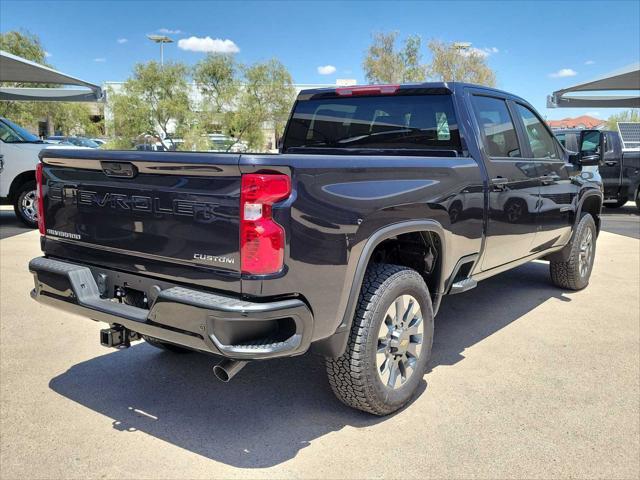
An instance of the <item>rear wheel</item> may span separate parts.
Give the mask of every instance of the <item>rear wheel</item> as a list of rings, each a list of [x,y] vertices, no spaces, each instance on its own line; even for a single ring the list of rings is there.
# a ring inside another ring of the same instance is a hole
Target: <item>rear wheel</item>
[[[424,281],[417,272],[407,267],[385,264],[377,264],[370,267],[366,273],[349,339],[345,353],[341,357],[327,359],[327,370],[330,384],[337,397],[348,406],[377,415],[386,415],[399,409],[410,400],[423,376],[431,351],[433,335],[433,314],[430,296]]]
[[[153,337],[143,336],[144,340],[150,345],[156,348],[173,353],[182,354],[190,353],[193,351],[170,343],[164,342]]]
[[[36,181],[29,181],[20,186],[15,195],[14,205],[14,211],[19,220],[23,222],[27,226],[31,228],[37,228],[38,224]]]
[[[590,214],[585,214],[581,217],[572,240],[569,258],[565,261],[554,261],[550,262],[550,271],[552,282],[557,286],[566,289],[575,290],[579,290],[584,288],[588,285],[594,262],[596,243],[596,227],[593,218]]]
[[[636,206],[639,212],[640,212],[640,188],[636,194],[636,198],[635,200]]]

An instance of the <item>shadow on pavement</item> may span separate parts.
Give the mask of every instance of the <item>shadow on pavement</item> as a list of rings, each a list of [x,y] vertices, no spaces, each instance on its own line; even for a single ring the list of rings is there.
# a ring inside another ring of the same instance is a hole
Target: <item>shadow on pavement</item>
[[[28,232],[33,230],[24,225],[16,216],[13,210],[3,209],[0,212],[0,239],[9,238],[13,236]]]
[[[311,354],[295,358],[258,362],[248,365],[229,385],[216,381],[211,370],[217,358],[197,354],[175,355],[159,351],[146,344],[138,344],[130,348],[110,353],[73,366],[67,371],[51,380],[49,385],[55,392],[113,419],[113,427],[123,432],[141,431],[203,456],[237,467],[256,468],[277,465],[294,457],[313,440],[348,426],[360,428],[385,420],[344,407],[333,395],[326,379],[322,358]],[[453,365],[463,360],[465,349],[483,340],[552,297],[571,301],[549,283],[547,263],[532,263],[481,283],[476,289],[464,294],[446,298],[437,319],[435,340],[430,370],[442,365]],[[422,382],[418,395],[425,394],[426,382]]]

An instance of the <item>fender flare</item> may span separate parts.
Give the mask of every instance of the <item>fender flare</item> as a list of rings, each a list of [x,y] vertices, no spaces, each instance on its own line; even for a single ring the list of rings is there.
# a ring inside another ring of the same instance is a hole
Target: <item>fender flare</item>
[[[576,212],[576,216],[574,222],[573,231],[575,231],[575,226],[576,228],[581,217],[583,207],[586,200],[592,197],[597,197],[600,203],[600,209],[601,211],[604,199],[602,192],[596,191],[592,191],[585,194],[580,200]],[[573,239],[573,234],[572,237]]]
[[[332,357],[338,357],[343,353],[346,347],[363,281],[368,264],[375,249],[381,242],[398,235],[415,232],[432,232],[440,237],[440,249],[441,267],[438,291],[432,292],[437,299],[443,295],[446,280],[443,266],[446,258],[446,253],[445,230],[439,222],[432,220],[412,220],[392,224],[375,231],[366,242],[360,251],[353,275],[345,309],[341,321],[333,335],[317,342],[314,346],[317,352]]]
[[[573,224],[571,237],[569,241],[563,248],[558,251],[544,257],[545,260],[554,261],[567,261],[570,254],[574,234],[581,217],[583,205],[588,198],[597,197],[600,203],[600,207],[602,210],[603,200],[603,193],[596,191],[590,193],[586,193],[580,200],[576,210],[576,213]],[[597,219],[594,219],[598,228],[599,232],[599,224]]]

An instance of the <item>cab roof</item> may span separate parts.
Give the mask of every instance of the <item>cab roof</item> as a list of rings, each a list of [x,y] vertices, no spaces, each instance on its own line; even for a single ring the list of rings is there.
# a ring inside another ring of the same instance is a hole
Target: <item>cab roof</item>
[[[368,84],[309,89],[301,90],[298,95],[298,100],[308,100],[314,98],[335,98],[351,96],[382,95],[405,94],[452,94],[460,92],[466,88],[470,88],[484,90],[488,93],[492,93],[501,97],[517,99],[525,103],[529,103],[527,101],[518,96],[502,90],[482,85],[463,82],[423,82],[421,83],[387,84]]]

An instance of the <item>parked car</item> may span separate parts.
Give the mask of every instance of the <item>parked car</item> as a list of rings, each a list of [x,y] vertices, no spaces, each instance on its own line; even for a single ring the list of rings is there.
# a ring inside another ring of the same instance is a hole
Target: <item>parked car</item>
[[[248,144],[243,141],[238,141],[235,139],[222,134],[207,134],[210,143],[210,147],[209,151],[214,152],[227,152],[240,153],[245,152],[248,148]]]
[[[123,348],[140,339],[171,352],[198,351],[223,356],[213,373],[227,382],[250,361],[299,355],[311,349],[325,356],[329,383],[339,399],[349,406],[381,416],[400,409],[416,393],[431,353],[435,317],[444,297],[474,288],[477,282],[535,259],[549,260],[551,283],[566,291],[587,287],[593,265],[603,197],[600,184],[580,175],[581,169],[603,161],[601,132],[581,131],[579,153],[570,153],[562,147],[536,111],[524,99],[499,90],[462,83],[427,83],[423,84],[358,86],[306,90],[299,93],[285,132],[281,154],[227,154],[182,152],[44,151],[38,171],[43,255],[28,265],[35,279],[34,300],[108,324],[99,337],[104,346]],[[519,217],[506,207],[513,200],[527,206]]]
[[[45,148],[54,148],[53,144],[43,141],[25,129],[5,118],[0,117],[0,200],[11,203],[18,219],[31,228],[37,227],[36,182],[35,174],[36,166],[39,162],[38,153]]]
[[[61,144],[72,145],[80,147],[93,148],[98,148],[101,146],[93,140],[84,137],[70,136],[51,136],[47,138],[48,142],[52,143]]]
[[[98,145],[98,147],[102,147],[103,145],[107,143],[107,140],[102,139],[98,138],[91,138],[93,139],[89,139]]]

